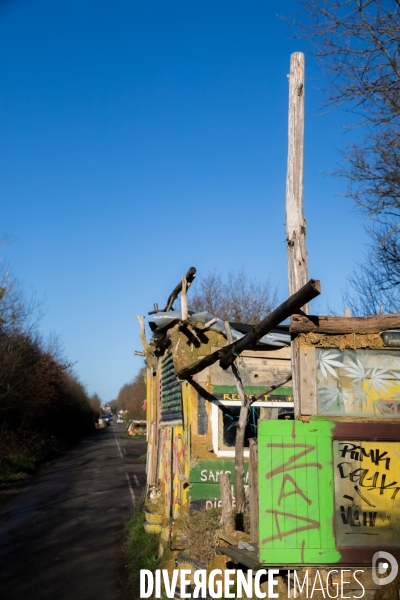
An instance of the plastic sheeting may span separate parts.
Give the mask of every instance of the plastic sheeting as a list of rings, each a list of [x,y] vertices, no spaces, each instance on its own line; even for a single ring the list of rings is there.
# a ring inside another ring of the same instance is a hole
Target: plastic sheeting
[[[281,347],[289,345],[291,340],[289,333],[271,332],[259,339],[259,342],[270,346]],[[160,312],[154,315],[152,320],[160,331],[161,330],[176,320],[181,319],[181,310],[173,310],[175,311],[164,312]],[[190,316],[192,320],[201,322],[205,324],[215,318],[215,317],[206,311],[198,313],[192,314]],[[210,329],[221,333],[226,336],[224,323],[221,319],[217,319],[216,323],[211,326]],[[245,334],[231,327],[232,337],[234,341],[241,339]],[[156,329],[153,333],[157,333]]]

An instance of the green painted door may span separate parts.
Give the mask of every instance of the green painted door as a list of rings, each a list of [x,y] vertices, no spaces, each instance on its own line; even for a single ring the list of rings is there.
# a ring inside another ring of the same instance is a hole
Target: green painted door
[[[304,423],[300,421],[260,421],[259,425],[258,442],[259,470],[260,544],[260,563],[271,565],[327,564],[337,562],[341,555],[335,548],[334,523],[334,489],[331,423],[327,422],[312,423]]]

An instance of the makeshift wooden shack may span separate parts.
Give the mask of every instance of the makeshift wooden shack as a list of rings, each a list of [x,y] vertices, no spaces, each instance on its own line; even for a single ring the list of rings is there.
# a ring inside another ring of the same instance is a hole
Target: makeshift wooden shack
[[[260,422],[258,439],[259,483],[259,563],[283,566],[298,565],[371,565],[373,556],[379,550],[388,551],[400,560],[400,330],[400,315],[383,315],[361,318],[318,317],[303,315],[293,315],[290,328],[293,339],[295,378],[295,420],[291,422]]]
[[[184,376],[187,367],[227,346],[224,323],[208,313],[191,314],[183,321],[181,311],[157,311],[150,322],[152,340],[146,348],[147,374],[147,422],[148,440],[147,483],[149,494],[156,498],[160,517],[158,521],[159,528],[178,516],[182,509],[209,509],[220,505],[219,474],[230,471],[233,485],[236,426],[240,409],[240,402],[231,369],[224,370],[215,362],[192,376]],[[293,402],[291,381],[267,394],[261,394],[268,387],[291,376],[289,325],[277,327],[241,355],[241,366],[246,393],[250,395],[262,395],[251,407],[246,430],[245,457],[248,456],[248,439],[256,437],[259,419],[293,418]],[[242,339],[252,326],[231,322],[231,332],[236,340]],[[155,531],[154,520],[150,515],[151,529]],[[248,473],[244,477],[247,484]]]

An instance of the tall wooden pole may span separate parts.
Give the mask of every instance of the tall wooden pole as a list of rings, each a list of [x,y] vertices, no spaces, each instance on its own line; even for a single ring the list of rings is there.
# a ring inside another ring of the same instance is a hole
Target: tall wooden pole
[[[295,294],[308,280],[308,259],[306,245],[306,223],[303,212],[304,146],[304,116],[305,82],[304,53],[296,52],[291,55],[289,81],[288,151],[286,190],[286,229],[289,295]],[[299,393],[300,385],[300,377],[297,351],[292,343],[291,361],[294,408],[296,418],[301,412],[301,401]],[[309,315],[309,304],[307,302],[301,309]]]
[[[306,223],[303,212],[303,183],[304,161],[304,106],[305,88],[304,53],[296,52],[291,55],[289,81],[289,112],[288,135],[288,156],[286,190],[286,232],[288,255],[288,269],[289,295],[295,294],[308,280],[308,260],[306,246]],[[308,303],[301,309],[309,315],[309,307]]]

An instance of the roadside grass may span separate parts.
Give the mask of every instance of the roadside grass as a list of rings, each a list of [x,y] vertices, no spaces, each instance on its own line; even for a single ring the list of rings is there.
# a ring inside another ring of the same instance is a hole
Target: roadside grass
[[[33,473],[35,469],[35,459],[23,456],[16,456],[12,457],[8,457],[1,461],[0,472],[0,485],[25,479]]]
[[[159,549],[160,536],[157,534],[149,534],[144,530],[145,516],[144,512],[136,506],[132,516],[126,525],[127,541],[125,549],[125,553],[127,561],[129,585],[133,594],[133,598],[140,598],[140,569],[146,569],[153,571],[157,568],[160,562]]]
[[[0,487],[26,479],[34,474],[38,467],[46,461],[53,458],[73,445],[78,439],[78,435],[72,435],[62,440],[57,439],[53,436],[46,437],[33,433],[28,438],[23,440],[23,443],[10,445],[4,444],[0,452]]]

